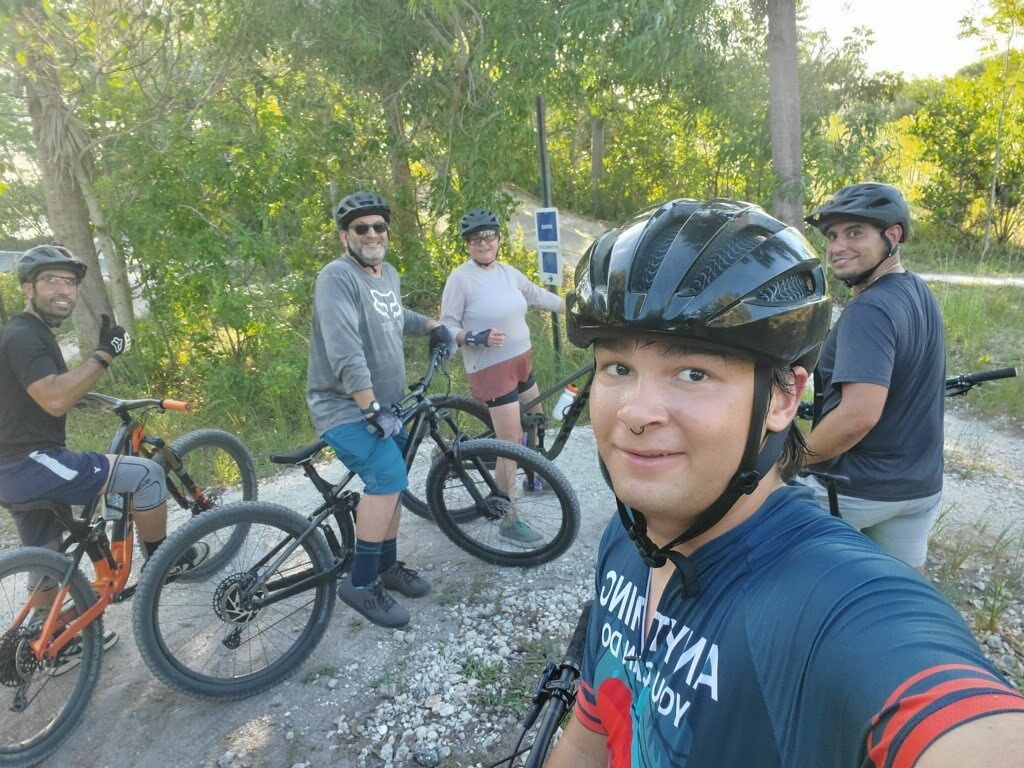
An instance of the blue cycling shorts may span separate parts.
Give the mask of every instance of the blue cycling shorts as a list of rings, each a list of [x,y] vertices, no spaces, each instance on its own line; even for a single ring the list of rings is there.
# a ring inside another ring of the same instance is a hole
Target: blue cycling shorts
[[[368,430],[368,421],[362,421],[335,426],[322,435],[323,440],[329,444],[345,467],[356,473],[364,483],[364,493],[370,495],[384,495],[401,492],[409,486],[403,453],[409,436],[404,431],[391,438],[383,439]]]
[[[110,466],[107,456],[99,453],[70,451],[64,447],[42,451],[35,451],[20,461],[0,463],[0,501],[17,503],[40,499],[48,499],[75,505],[84,505],[90,502],[107,482]]]

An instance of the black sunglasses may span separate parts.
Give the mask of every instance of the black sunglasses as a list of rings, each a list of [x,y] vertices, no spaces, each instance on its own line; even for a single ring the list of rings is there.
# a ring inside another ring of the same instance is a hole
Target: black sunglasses
[[[356,234],[361,236],[367,234],[371,227],[375,233],[380,234],[388,232],[389,226],[387,222],[381,221],[371,225],[363,223],[352,225],[349,229],[353,230]]]

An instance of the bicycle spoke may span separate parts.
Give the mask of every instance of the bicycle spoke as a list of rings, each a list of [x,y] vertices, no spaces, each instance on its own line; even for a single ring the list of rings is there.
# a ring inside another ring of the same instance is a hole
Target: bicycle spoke
[[[55,553],[36,549],[23,549],[5,553],[0,562],[0,650],[0,687],[5,691],[0,697],[0,762],[37,762],[52,753],[74,728],[87,703],[98,670],[103,622],[96,620],[69,642],[53,660],[42,662],[37,660],[29,645],[38,638],[44,618],[40,612],[33,613],[18,626],[17,621],[30,601],[38,603],[38,594],[34,599],[32,591],[42,581],[56,582],[66,570],[68,561]],[[92,592],[82,573],[76,573],[67,597],[61,608],[61,614],[74,615],[85,610]],[[74,658],[78,660],[74,666],[66,662]]]

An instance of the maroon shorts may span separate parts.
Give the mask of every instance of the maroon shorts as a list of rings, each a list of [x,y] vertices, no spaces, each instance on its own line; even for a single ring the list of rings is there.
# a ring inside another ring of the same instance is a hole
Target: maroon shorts
[[[475,399],[485,402],[491,401],[519,390],[519,385],[530,380],[532,373],[532,349],[527,351],[513,358],[478,371],[468,374],[468,382],[471,393]]]

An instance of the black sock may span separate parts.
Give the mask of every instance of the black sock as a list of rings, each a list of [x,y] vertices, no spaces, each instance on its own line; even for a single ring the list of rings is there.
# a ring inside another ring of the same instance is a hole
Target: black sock
[[[156,552],[158,548],[166,539],[165,537],[153,542],[142,541],[142,542],[147,558],[151,557]]]

